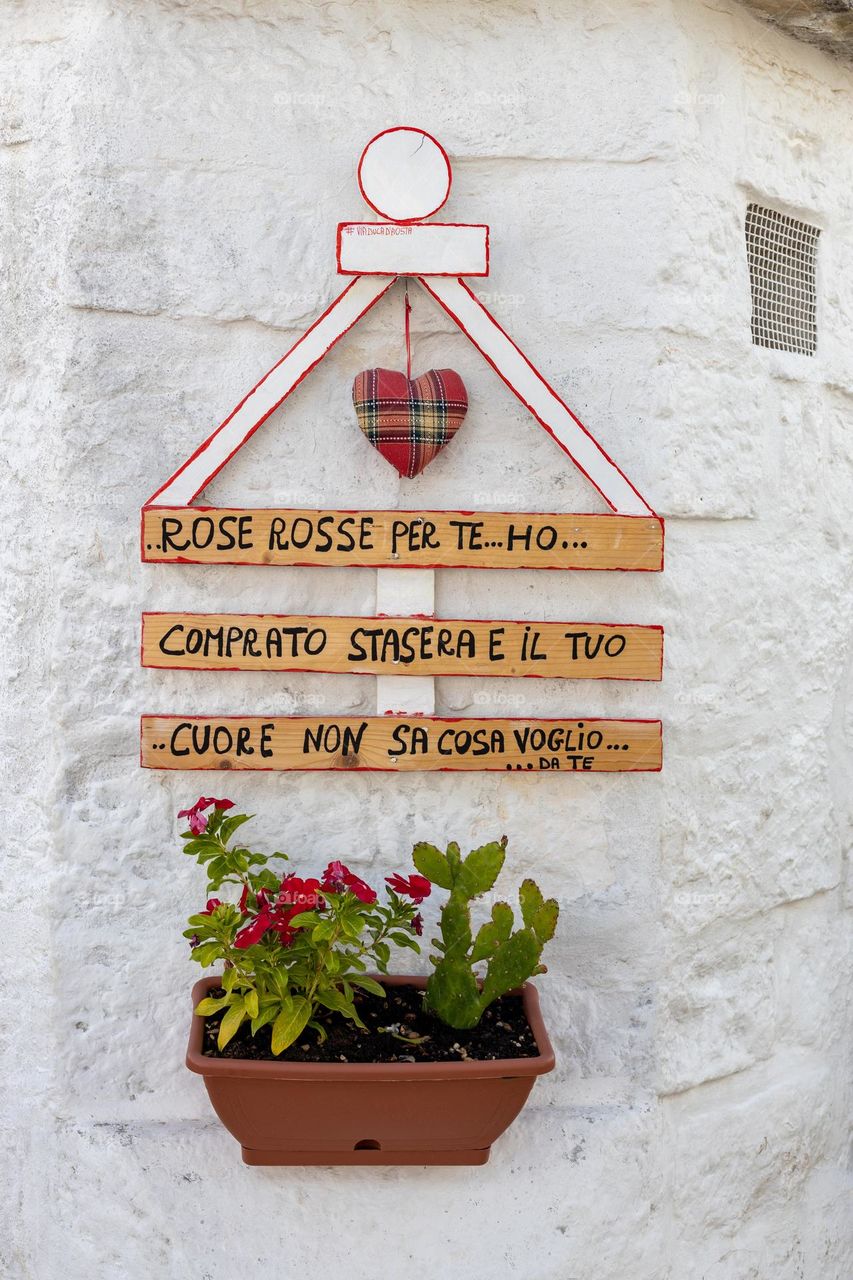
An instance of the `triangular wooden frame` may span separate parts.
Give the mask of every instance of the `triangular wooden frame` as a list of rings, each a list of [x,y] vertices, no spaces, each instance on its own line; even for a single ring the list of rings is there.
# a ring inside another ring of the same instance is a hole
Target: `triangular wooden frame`
[[[663,524],[641,494],[460,277],[416,276],[419,284],[433,297],[587,480],[595,487],[615,515],[658,519],[662,532]],[[359,276],[353,279],[326,310],[246,396],[218,428],[194,452],[146,502],[145,508],[190,507],[213,479],[334,346],[389,290],[398,276]]]

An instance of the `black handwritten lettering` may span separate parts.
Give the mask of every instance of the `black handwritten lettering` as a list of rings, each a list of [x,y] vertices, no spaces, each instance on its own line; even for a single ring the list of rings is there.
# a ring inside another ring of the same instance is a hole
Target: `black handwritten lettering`
[[[516,542],[521,542],[526,552],[531,549],[532,532],[532,527],[528,524],[523,532],[516,532],[516,526],[511,522],[508,527],[507,536],[507,550],[511,552],[514,549]]]
[[[190,542],[188,538],[179,544],[176,540],[176,535],[183,532],[183,523],[181,519],[173,517],[164,517],[161,521],[161,544],[163,552],[174,550],[180,552],[189,548]]]
[[[457,531],[457,550],[482,550],[481,534],[484,522],[480,520],[458,520],[452,519],[447,522],[451,528],[455,527]]]
[[[342,727],[334,722],[329,724],[319,723],[315,728],[307,727],[304,732],[302,752],[309,755],[311,751],[332,754],[342,753],[345,757],[359,755],[362,739],[367,728],[367,722],[363,721],[356,731],[349,724]]]

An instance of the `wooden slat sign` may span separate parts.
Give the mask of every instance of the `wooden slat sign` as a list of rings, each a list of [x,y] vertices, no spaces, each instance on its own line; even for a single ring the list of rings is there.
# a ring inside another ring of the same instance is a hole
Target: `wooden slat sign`
[[[470,719],[389,716],[357,717],[285,717],[237,716],[215,717],[142,716],[141,729],[141,762],[144,767],[171,770],[221,769],[252,770],[525,771],[602,772],[659,771],[662,763],[661,722],[644,720]]]
[[[664,635],[661,627],[560,622],[476,621],[442,619],[284,615],[144,613],[142,636],[142,663],[147,667],[171,669],[323,672],[380,675],[549,677],[660,681]]]
[[[142,512],[142,559],[148,562],[171,563],[265,565],[280,566],[445,567],[660,571],[663,566],[663,521],[655,516],[587,515],[445,511],[365,511],[175,507],[147,507]]]

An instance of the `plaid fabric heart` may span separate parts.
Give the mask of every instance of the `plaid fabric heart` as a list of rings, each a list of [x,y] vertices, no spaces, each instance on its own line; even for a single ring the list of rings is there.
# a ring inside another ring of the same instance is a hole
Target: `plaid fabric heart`
[[[432,370],[413,380],[402,373],[383,369],[370,369],[357,374],[353,386],[353,401],[361,430],[370,442],[404,477],[412,478],[418,475],[452,439],[461,425],[468,407],[467,394],[460,375],[449,369]]]

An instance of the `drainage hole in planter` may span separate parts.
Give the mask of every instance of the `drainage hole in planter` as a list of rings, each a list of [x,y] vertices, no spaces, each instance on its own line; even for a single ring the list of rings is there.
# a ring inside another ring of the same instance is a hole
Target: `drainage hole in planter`
[[[381,1145],[377,1140],[371,1139],[362,1139],[354,1144],[354,1150],[381,1150]]]

